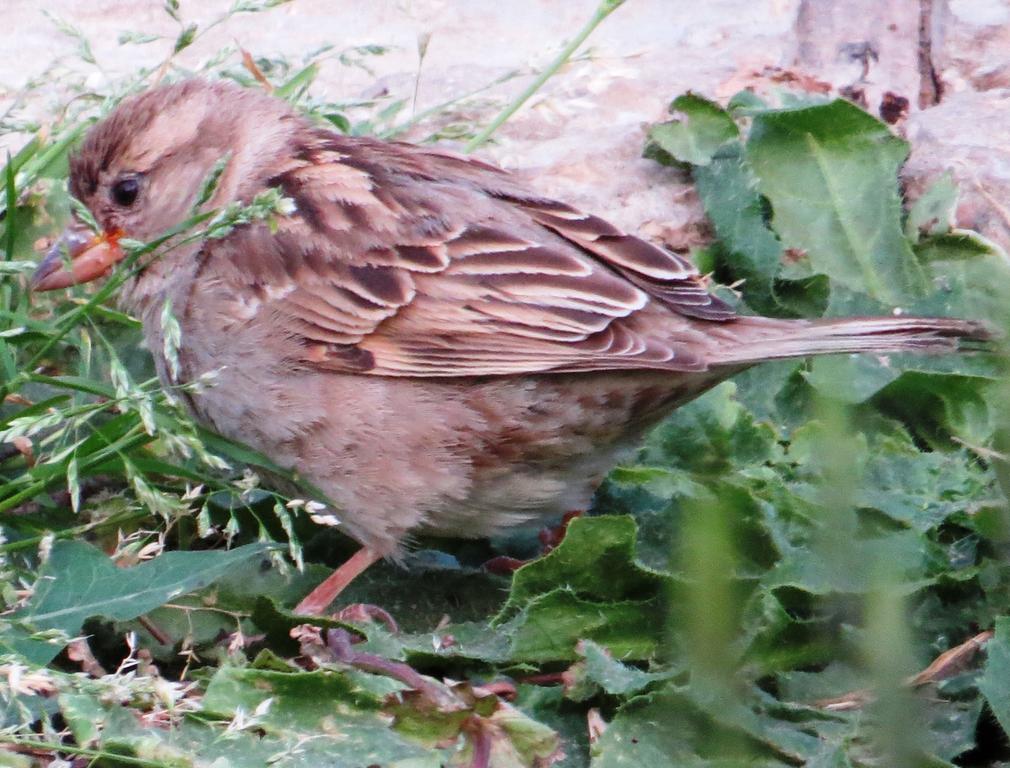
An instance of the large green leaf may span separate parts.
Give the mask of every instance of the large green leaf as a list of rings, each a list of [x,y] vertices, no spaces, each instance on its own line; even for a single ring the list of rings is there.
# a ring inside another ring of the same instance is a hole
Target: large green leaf
[[[490,623],[466,622],[444,625],[434,637],[431,633],[404,634],[395,639],[407,660],[429,664],[436,660],[463,659],[502,663],[543,663],[578,660],[579,641],[589,639],[605,647],[618,658],[639,660],[653,658],[660,649],[665,626],[654,618],[664,612],[665,594],[673,579],[667,574],[642,566],[635,557],[637,527],[633,519],[625,516],[580,517],[570,522],[564,541],[548,554],[525,565],[515,573],[510,595],[498,615]],[[374,628],[363,627],[370,641],[383,642]]]
[[[267,765],[282,765],[292,768],[357,768],[362,764],[346,760],[339,752],[333,752],[333,740],[304,738],[304,733],[278,734],[260,731],[254,711],[245,714],[231,723],[188,717],[171,728],[143,727],[135,713],[126,707],[110,706],[95,694],[60,696],[61,713],[79,743],[107,751],[109,765],[136,764],[160,768],[261,768]],[[390,768],[440,768],[436,757],[428,762],[389,763]],[[113,755],[126,756],[124,761],[116,760]]]
[[[707,165],[722,145],[736,137],[739,132],[732,118],[716,104],[693,93],[687,93],[675,99],[670,106],[670,111],[681,115],[682,119],[656,125],[649,131],[649,138],[658,148],[678,162],[696,165]]]
[[[638,768],[643,765],[652,768],[700,768],[711,764],[697,753],[694,743],[698,726],[685,717],[679,699],[659,694],[649,694],[634,698],[623,707],[592,749],[592,768]]]
[[[863,403],[900,376],[901,372],[889,364],[871,356],[861,355],[857,356],[833,356],[816,358],[811,362],[809,370],[803,374],[807,380],[821,396],[849,404]]]
[[[934,235],[917,242],[915,252],[919,259],[925,262],[958,261],[983,257],[1000,252],[994,244],[972,231],[957,230]]]
[[[10,617],[16,624],[0,638],[0,648],[19,653],[35,664],[45,664],[61,650],[63,641],[49,642],[31,636],[34,632],[55,631],[67,639],[78,635],[86,619],[96,616],[124,620],[142,615],[181,595],[207,586],[244,560],[262,555],[270,549],[267,545],[253,544],[231,550],[168,552],[150,561],[128,568],[119,568],[98,549],[80,541],[59,541],[54,544],[48,560],[41,570],[28,605]]]
[[[905,233],[909,240],[917,244],[922,236],[943,234],[949,230],[953,222],[958,196],[958,190],[951,173],[947,172],[934,181],[920,196],[909,209],[905,225]]]
[[[744,279],[743,294],[755,307],[767,311],[775,310],[775,302],[771,301],[773,283],[780,270],[784,253],[782,244],[767,223],[766,203],[758,191],[757,179],[745,158],[743,146],[736,140],[719,149],[708,164],[695,166],[693,173],[699,196],[722,244],[728,253],[723,260],[733,276]]]
[[[647,659],[655,654],[664,628],[661,623],[651,622],[649,618],[662,610],[664,592],[671,582],[668,575],[646,568],[635,560],[637,527],[630,517],[608,516],[572,520],[562,543],[546,556],[532,562],[516,572],[509,598],[496,620],[497,628],[510,638],[511,654],[516,661],[546,662],[555,659],[574,660],[579,639],[591,639],[608,648],[621,658]]]
[[[996,622],[994,635],[987,645],[987,659],[983,675],[979,681],[979,689],[985,697],[993,713],[1006,734],[1010,735],[1010,617],[1001,617]]]
[[[479,741],[488,740],[493,765],[502,768],[534,768],[555,755],[558,743],[555,733],[493,696],[465,684],[448,686],[429,679],[429,684],[441,692],[437,701],[417,692],[402,691],[393,696],[376,694],[375,676],[341,669],[321,669],[311,672],[224,668],[218,671],[210,683],[203,701],[204,713],[255,719],[255,727],[294,746],[312,740],[316,755],[326,754],[324,765],[342,766],[399,765],[471,766]]]
[[[768,111],[756,114],[747,144],[747,156],[758,179],[760,191],[772,202],[774,228],[786,246],[804,252],[814,270],[830,275],[832,279],[887,303],[900,305],[927,293],[927,280],[902,230],[897,172],[908,153],[908,144],[891,134],[886,126],[847,101],[835,101],[829,104]]]
[[[737,399],[737,386],[732,382],[725,382],[701,398],[677,410],[648,437],[643,457],[645,462],[661,465],[673,463],[700,476],[718,476],[735,468],[768,462],[780,456],[781,448],[777,441],[776,431],[769,423],[757,420]]]
[[[592,641],[583,641],[577,649],[583,659],[575,673],[583,675],[583,681],[597,685],[606,693],[611,695],[624,696],[640,693],[646,688],[658,682],[670,679],[675,672],[668,670],[654,672],[647,671],[622,663],[614,658],[611,651]]]
[[[680,113],[682,119],[656,125],[649,131],[650,144],[645,153],[665,163],[671,158],[678,163],[690,164],[699,196],[726,253],[720,259],[731,274],[745,279],[743,294],[756,306],[771,311],[775,303],[770,301],[772,281],[779,272],[783,253],[782,247],[766,220],[766,206],[757,188],[757,181],[744,155],[744,149],[739,139],[739,131],[732,117],[718,105],[689,92],[671,103],[671,111]]]
[[[606,647],[619,657],[637,660],[650,659],[660,651],[665,625],[655,617],[664,615],[664,603],[658,596],[648,597],[648,592],[633,600],[585,600],[563,587],[532,600],[512,623],[499,627],[511,640],[509,656],[516,662],[546,663],[577,658],[577,648],[580,640],[589,639]]]
[[[390,719],[379,710],[383,702],[357,684],[348,676],[335,671],[291,672],[223,667],[211,679],[203,703],[203,712],[233,718],[241,715],[254,719],[257,728],[294,746],[300,742],[314,742],[313,754],[326,756],[324,765],[342,766],[393,765],[410,758],[431,757],[434,751],[400,736],[390,728]]]
[[[390,718],[378,712],[377,705],[342,675],[326,672],[286,674],[253,669],[241,670],[223,668],[213,677],[197,717],[187,717],[171,728],[145,727],[129,709],[112,705],[93,692],[67,691],[59,696],[60,711],[79,744],[146,761],[144,765],[178,768],[218,768],[225,765],[240,768],[258,768],[265,765],[282,765],[296,768],[359,768],[376,764],[393,768],[438,768],[445,764],[443,752],[402,738],[390,728]]]
[[[569,524],[564,540],[549,554],[530,563],[516,572],[509,598],[500,615],[503,620],[534,600],[563,586],[564,590],[582,598],[602,602],[633,599],[648,600],[655,596],[668,582],[668,577],[637,564],[635,558],[636,525],[631,518],[623,516],[576,518]]]

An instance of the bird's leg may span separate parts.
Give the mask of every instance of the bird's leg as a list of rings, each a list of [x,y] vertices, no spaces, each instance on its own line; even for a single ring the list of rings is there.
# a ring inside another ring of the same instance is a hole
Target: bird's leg
[[[299,615],[322,615],[337,596],[356,578],[370,566],[381,559],[380,555],[365,546],[359,550],[340,566],[297,605],[294,612]]]

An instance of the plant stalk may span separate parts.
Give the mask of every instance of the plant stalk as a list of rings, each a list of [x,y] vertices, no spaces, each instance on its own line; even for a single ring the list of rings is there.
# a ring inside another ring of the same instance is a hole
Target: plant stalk
[[[499,113],[491,123],[468,142],[464,148],[464,153],[470,153],[485,143],[496,130],[502,125],[562,67],[602,21],[623,4],[626,0],[602,0],[592,16],[553,61],[515,100]]]

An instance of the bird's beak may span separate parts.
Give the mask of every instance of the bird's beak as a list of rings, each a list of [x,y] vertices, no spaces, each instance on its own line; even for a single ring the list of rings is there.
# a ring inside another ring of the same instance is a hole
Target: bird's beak
[[[32,291],[45,291],[63,288],[97,279],[123,258],[124,254],[118,244],[119,234],[104,233],[97,236],[75,219],[63,232],[40,263],[30,281]]]

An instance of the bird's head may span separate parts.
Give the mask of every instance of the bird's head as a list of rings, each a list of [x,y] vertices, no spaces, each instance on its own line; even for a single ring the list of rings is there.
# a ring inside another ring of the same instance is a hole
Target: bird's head
[[[70,162],[70,192],[91,212],[101,231],[94,233],[77,220],[73,220],[39,266],[32,280],[34,290],[50,290],[93,280],[103,275],[124,256],[118,244],[120,237],[148,242],[188,219],[210,173],[222,158],[228,159],[208,208],[251,198],[265,187],[277,157],[290,156],[290,147],[306,121],[282,101],[259,91],[223,82],[209,82],[195,79],[156,88],[126,99],[105,118],[92,127]]]

